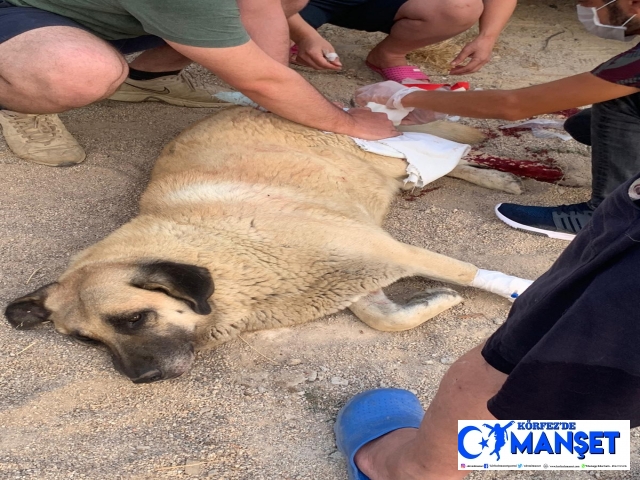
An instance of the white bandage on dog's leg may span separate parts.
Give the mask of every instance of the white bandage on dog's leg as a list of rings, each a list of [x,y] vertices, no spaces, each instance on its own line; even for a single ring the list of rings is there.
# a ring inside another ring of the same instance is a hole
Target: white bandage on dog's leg
[[[533,281],[511,276],[497,271],[493,271],[478,269],[477,273],[470,286],[486,290],[509,299],[513,301],[531,285]]]

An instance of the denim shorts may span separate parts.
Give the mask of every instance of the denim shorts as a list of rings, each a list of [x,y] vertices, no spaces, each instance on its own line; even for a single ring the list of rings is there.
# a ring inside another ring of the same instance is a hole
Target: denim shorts
[[[346,28],[371,32],[378,32],[389,33],[394,23],[394,19],[399,9],[408,0],[310,0],[300,13],[304,20],[316,29],[326,23]]]
[[[12,5],[5,0],[0,0],[0,43],[29,31],[44,27],[61,26],[78,28],[90,33],[94,33],[88,28],[69,18],[36,8],[28,7],[17,7]],[[123,54],[127,54],[151,49],[165,44],[164,40],[156,36],[150,35],[140,36],[140,37],[106,41]]]
[[[482,352],[484,359],[494,368],[509,375],[500,390],[487,404],[489,410],[497,419],[530,420],[630,420],[632,427],[640,426],[640,313],[638,306],[640,295],[640,204],[640,175],[636,173],[633,178],[617,188],[595,211],[588,225],[578,234],[548,271],[539,278],[516,300],[506,321],[488,340]]]

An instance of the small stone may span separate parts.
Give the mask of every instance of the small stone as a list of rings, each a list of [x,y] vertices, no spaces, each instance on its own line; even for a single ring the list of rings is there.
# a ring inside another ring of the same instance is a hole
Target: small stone
[[[492,320],[494,324],[499,325],[503,324],[504,322],[505,321],[501,318],[497,317]]]
[[[442,364],[449,365],[454,363],[456,359],[453,357],[448,356],[446,357],[442,357],[440,361]]]
[[[257,389],[260,394],[262,394],[266,392],[266,388],[262,386],[259,386]]]
[[[292,377],[287,381],[286,382],[286,387],[290,388],[298,385],[306,381],[307,379],[306,375],[302,373]]]
[[[302,364],[302,361],[303,360],[295,358],[297,359],[293,359],[289,360],[288,365],[291,366],[296,366]]]
[[[335,376],[331,378],[331,384],[335,385],[339,385],[346,386],[349,384],[349,381],[340,377]]]
[[[435,362],[432,360],[428,360],[424,363],[428,365],[433,365]]]
[[[313,382],[317,380],[318,376],[318,372],[316,371],[309,371],[307,375],[307,381],[309,382]]]

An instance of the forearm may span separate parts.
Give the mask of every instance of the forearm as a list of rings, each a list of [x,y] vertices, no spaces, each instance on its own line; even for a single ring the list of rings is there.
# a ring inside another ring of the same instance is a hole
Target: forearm
[[[332,104],[298,74],[289,68],[285,71],[272,71],[267,75],[252,81],[235,83],[235,87],[257,103],[270,111],[290,120],[301,124],[321,130],[347,134],[352,134],[353,122],[350,116],[341,109]]]
[[[271,58],[252,41],[236,47],[220,48],[207,48],[182,45],[166,41],[177,51],[206,68],[227,83],[270,111],[294,122],[322,130],[345,134],[369,140],[391,137],[398,134],[384,114],[360,110],[347,113],[327,100],[299,74]]]
[[[479,25],[480,36],[497,39],[500,34],[505,27],[512,15],[517,5],[517,0],[484,0],[484,11],[480,18]]]
[[[289,33],[290,37],[295,43],[299,43],[303,39],[315,36],[319,36],[321,35],[298,14],[292,16],[287,19],[289,27]]]
[[[605,81],[590,73],[586,73],[543,84],[514,90],[495,90],[460,92],[413,92],[402,99],[402,105],[449,114],[477,118],[490,118],[512,120],[517,120],[547,113],[598,103],[636,93],[638,89]]]
[[[407,107],[413,107],[447,114],[473,118],[510,119],[520,115],[520,109],[516,106],[517,102],[512,92],[501,90],[490,90],[486,91],[456,92],[440,92],[436,91],[426,92],[413,92],[402,99],[402,106]]]

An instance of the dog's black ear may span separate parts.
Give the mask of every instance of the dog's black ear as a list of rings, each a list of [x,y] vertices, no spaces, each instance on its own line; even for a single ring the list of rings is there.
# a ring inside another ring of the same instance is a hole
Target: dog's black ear
[[[27,295],[12,301],[6,308],[5,315],[10,324],[15,328],[20,329],[30,329],[48,320],[51,312],[45,308],[44,304],[48,294],[49,287],[54,284],[49,284]]]
[[[211,308],[207,300],[214,293],[214,284],[208,269],[194,265],[163,261],[140,264],[138,273],[131,283],[133,286],[144,289],[160,291],[172,297],[186,302],[195,313],[205,315],[211,313]]]

